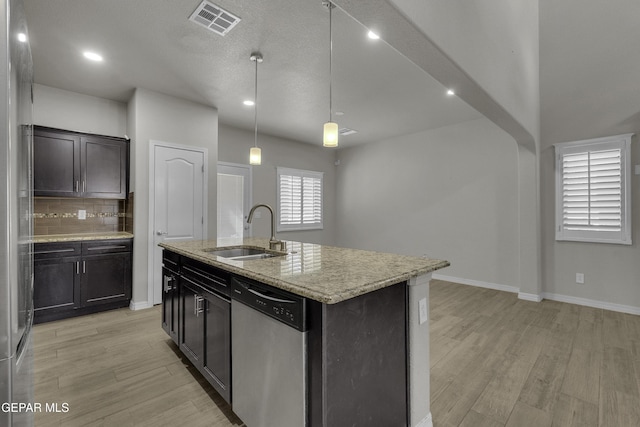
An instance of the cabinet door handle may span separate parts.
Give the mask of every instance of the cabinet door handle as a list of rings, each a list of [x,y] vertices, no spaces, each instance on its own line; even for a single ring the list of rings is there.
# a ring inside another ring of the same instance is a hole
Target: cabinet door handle
[[[176,279],[172,276],[165,276],[164,281],[164,289],[165,293],[169,293],[173,288],[172,284],[171,283]]]
[[[77,275],[81,274],[79,272],[79,261],[76,261],[76,273]]]
[[[194,315],[199,318],[199,314],[203,312],[202,301],[203,303],[204,299],[202,296],[195,294],[194,297]]]
[[[83,180],[82,187],[82,191],[83,193],[86,192],[86,181]]]
[[[75,181],[74,190],[74,192],[78,192],[79,190],[79,181]]]
[[[86,272],[86,262],[84,261],[82,261],[83,267],[82,266],[83,272],[84,275]]]

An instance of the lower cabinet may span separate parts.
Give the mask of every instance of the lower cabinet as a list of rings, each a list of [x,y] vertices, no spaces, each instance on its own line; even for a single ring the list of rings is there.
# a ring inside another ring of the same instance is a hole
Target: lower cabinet
[[[230,386],[231,382],[231,313],[230,300],[226,297],[211,291],[183,277],[180,281],[180,349],[223,398],[230,404],[231,394]]]
[[[163,328],[178,345],[182,352],[214,388],[227,402],[231,404],[231,305],[228,293],[228,277],[226,273],[196,261],[184,258],[165,250],[163,256]]]
[[[34,245],[34,322],[39,323],[111,309],[128,306],[131,298],[132,272],[132,262],[131,255],[132,243],[131,239],[120,239],[84,242],[58,243],[40,243]]]

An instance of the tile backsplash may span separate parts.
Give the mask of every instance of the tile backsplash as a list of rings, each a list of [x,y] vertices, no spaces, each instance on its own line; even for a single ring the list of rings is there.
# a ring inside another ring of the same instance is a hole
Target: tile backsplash
[[[110,232],[127,231],[127,222],[131,223],[130,217],[127,221],[127,215],[132,216],[128,211],[128,200],[97,199],[67,198],[35,197],[33,218],[35,235],[98,233]],[[78,210],[86,210],[86,220],[78,219]],[[132,201],[133,195],[128,198]]]

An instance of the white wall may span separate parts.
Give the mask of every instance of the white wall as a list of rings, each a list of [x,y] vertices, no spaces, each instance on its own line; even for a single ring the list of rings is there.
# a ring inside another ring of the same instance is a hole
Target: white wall
[[[209,238],[216,238],[216,209],[217,177],[215,171],[218,155],[218,114],[215,108],[198,104],[155,92],[137,88],[129,104],[129,132],[132,142],[132,166],[133,175],[131,188],[134,193],[134,240],[133,303],[142,306],[148,302],[148,241],[153,237],[149,235],[149,147],[152,140],[207,148],[209,157],[208,202],[208,226]]]
[[[127,132],[127,105],[124,103],[68,91],[39,84],[34,84],[34,123],[38,125],[102,135],[124,137]]]
[[[277,237],[281,239],[308,242],[329,245],[334,245],[335,228],[335,193],[336,185],[335,150],[261,134],[257,142],[262,151],[262,166],[252,166],[253,176],[253,204],[264,203],[276,208],[276,167],[280,166],[308,170],[324,172],[324,200],[324,230],[318,230],[277,232]],[[220,124],[219,129],[219,161],[243,164],[248,164],[248,156],[249,150],[254,144],[254,132]],[[270,222],[267,214],[263,212],[260,219],[253,219],[253,237],[270,237]]]
[[[337,180],[337,245],[342,246],[444,259],[452,263],[441,274],[496,285],[514,287],[518,282],[518,164],[516,142],[486,118],[461,124],[340,150]]]

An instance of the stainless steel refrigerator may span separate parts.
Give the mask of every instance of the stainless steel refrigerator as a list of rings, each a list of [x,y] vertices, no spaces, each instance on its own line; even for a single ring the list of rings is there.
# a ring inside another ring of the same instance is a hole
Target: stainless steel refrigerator
[[[21,404],[33,404],[33,353],[32,336],[33,304],[33,260],[31,239],[32,233],[32,168],[31,164],[32,128],[32,97],[33,75],[31,54],[26,23],[21,0],[0,0],[2,4],[0,14],[1,41],[0,50],[0,243],[0,406],[0,426],[20,427],[33,425],[33,412]]]

